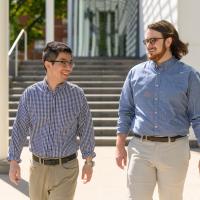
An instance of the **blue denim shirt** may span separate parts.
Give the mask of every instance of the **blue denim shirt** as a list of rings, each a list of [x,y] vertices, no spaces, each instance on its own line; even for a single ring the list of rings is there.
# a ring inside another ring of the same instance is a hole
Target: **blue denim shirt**
[[[193,130],[200,144],[200,74],[196,70],[173,57],[167,61],[158,66],[155,62],[149,61],[139,64],[132,68],[129,73],[124,84],[121,94],[119,106],[119,116],[117,130],[117,134],[124,133],[128,134],[131,131],[138,134],[157,136],[168,136],[185,135],[189,133],[190,124],[192,124]]]

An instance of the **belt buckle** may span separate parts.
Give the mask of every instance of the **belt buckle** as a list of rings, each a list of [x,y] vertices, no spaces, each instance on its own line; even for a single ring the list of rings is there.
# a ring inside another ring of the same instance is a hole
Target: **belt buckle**
[[[45,161],[49,159],[41,158],[39,156],[39,163],[45,165]]]
[[[142,135],[141,140],[143,141],[144,140],[148,140],[148,136],[144,135]]]
[[[46,159],[42,158],[39,157],[40,164],[46,165],[45,164],[45,160]]]
[[[62,158],[57,159],[59,160],[59,165],[60,165],[64,164],[62,162]]]
[[[169,142],[175,142],[176,140],[176,138],[172,137],[167,137],[169,138]]]
[[[38,161],[40,164],[44,164],[42,162],[43,159],[40,157],[38,157]]]

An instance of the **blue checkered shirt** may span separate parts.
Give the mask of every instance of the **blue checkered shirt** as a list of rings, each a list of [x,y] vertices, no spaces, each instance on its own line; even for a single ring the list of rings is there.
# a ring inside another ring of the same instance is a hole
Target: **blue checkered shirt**
[[[75,85],[68,82],[65,82],[57,87],[55,91],[49,90],[46,80],[44,80],[27,88],[24,92],[20,99],[16,119],[14,123],[8,157],[9,160],[15,160],[20,161],[20,155],[23,147],[26,141],[27,136],[30,135],[30,141],[29,148],[32,153],[38,156],[48,158],[59,158],[67,156],[77,152],[80,146],[83,159],[89,156],[95,157],[94,148],[95,144],[94,133],[91,115],[88,104],[82,89]],[[80,139],[80,143],[78,140],[77,135]]]

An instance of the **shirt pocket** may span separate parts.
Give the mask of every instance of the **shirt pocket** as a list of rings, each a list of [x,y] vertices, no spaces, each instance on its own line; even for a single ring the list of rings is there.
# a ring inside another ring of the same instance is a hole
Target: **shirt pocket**
[[[78,113],[79,112],[75,109],[64,108],[62,111],[56,114],[58,116],[56,117],[58,121],[57,120],[57,124],[59,124],[59,126],[62,130],[62,128],[64,129],[72,127],[75,124],[77,124]]]
[[[50,123],[50,117],[48,112],[46,112],[42,109],[36,108],[37,109],[33,109],[31,113],[31,125],[32,123],[33,127],[37,127],[40,128],[45,126]]]

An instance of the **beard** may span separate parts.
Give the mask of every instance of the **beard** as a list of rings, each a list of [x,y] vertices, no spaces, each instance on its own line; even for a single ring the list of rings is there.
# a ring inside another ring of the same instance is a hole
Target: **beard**
[[[154,54],[148,53],[147,55],[149,60],[151,60],[157,62],[164,56],[167,50],[167,47],[166,49],[164,42],[162,48],[161,52],[157,53],[158,54]]]

